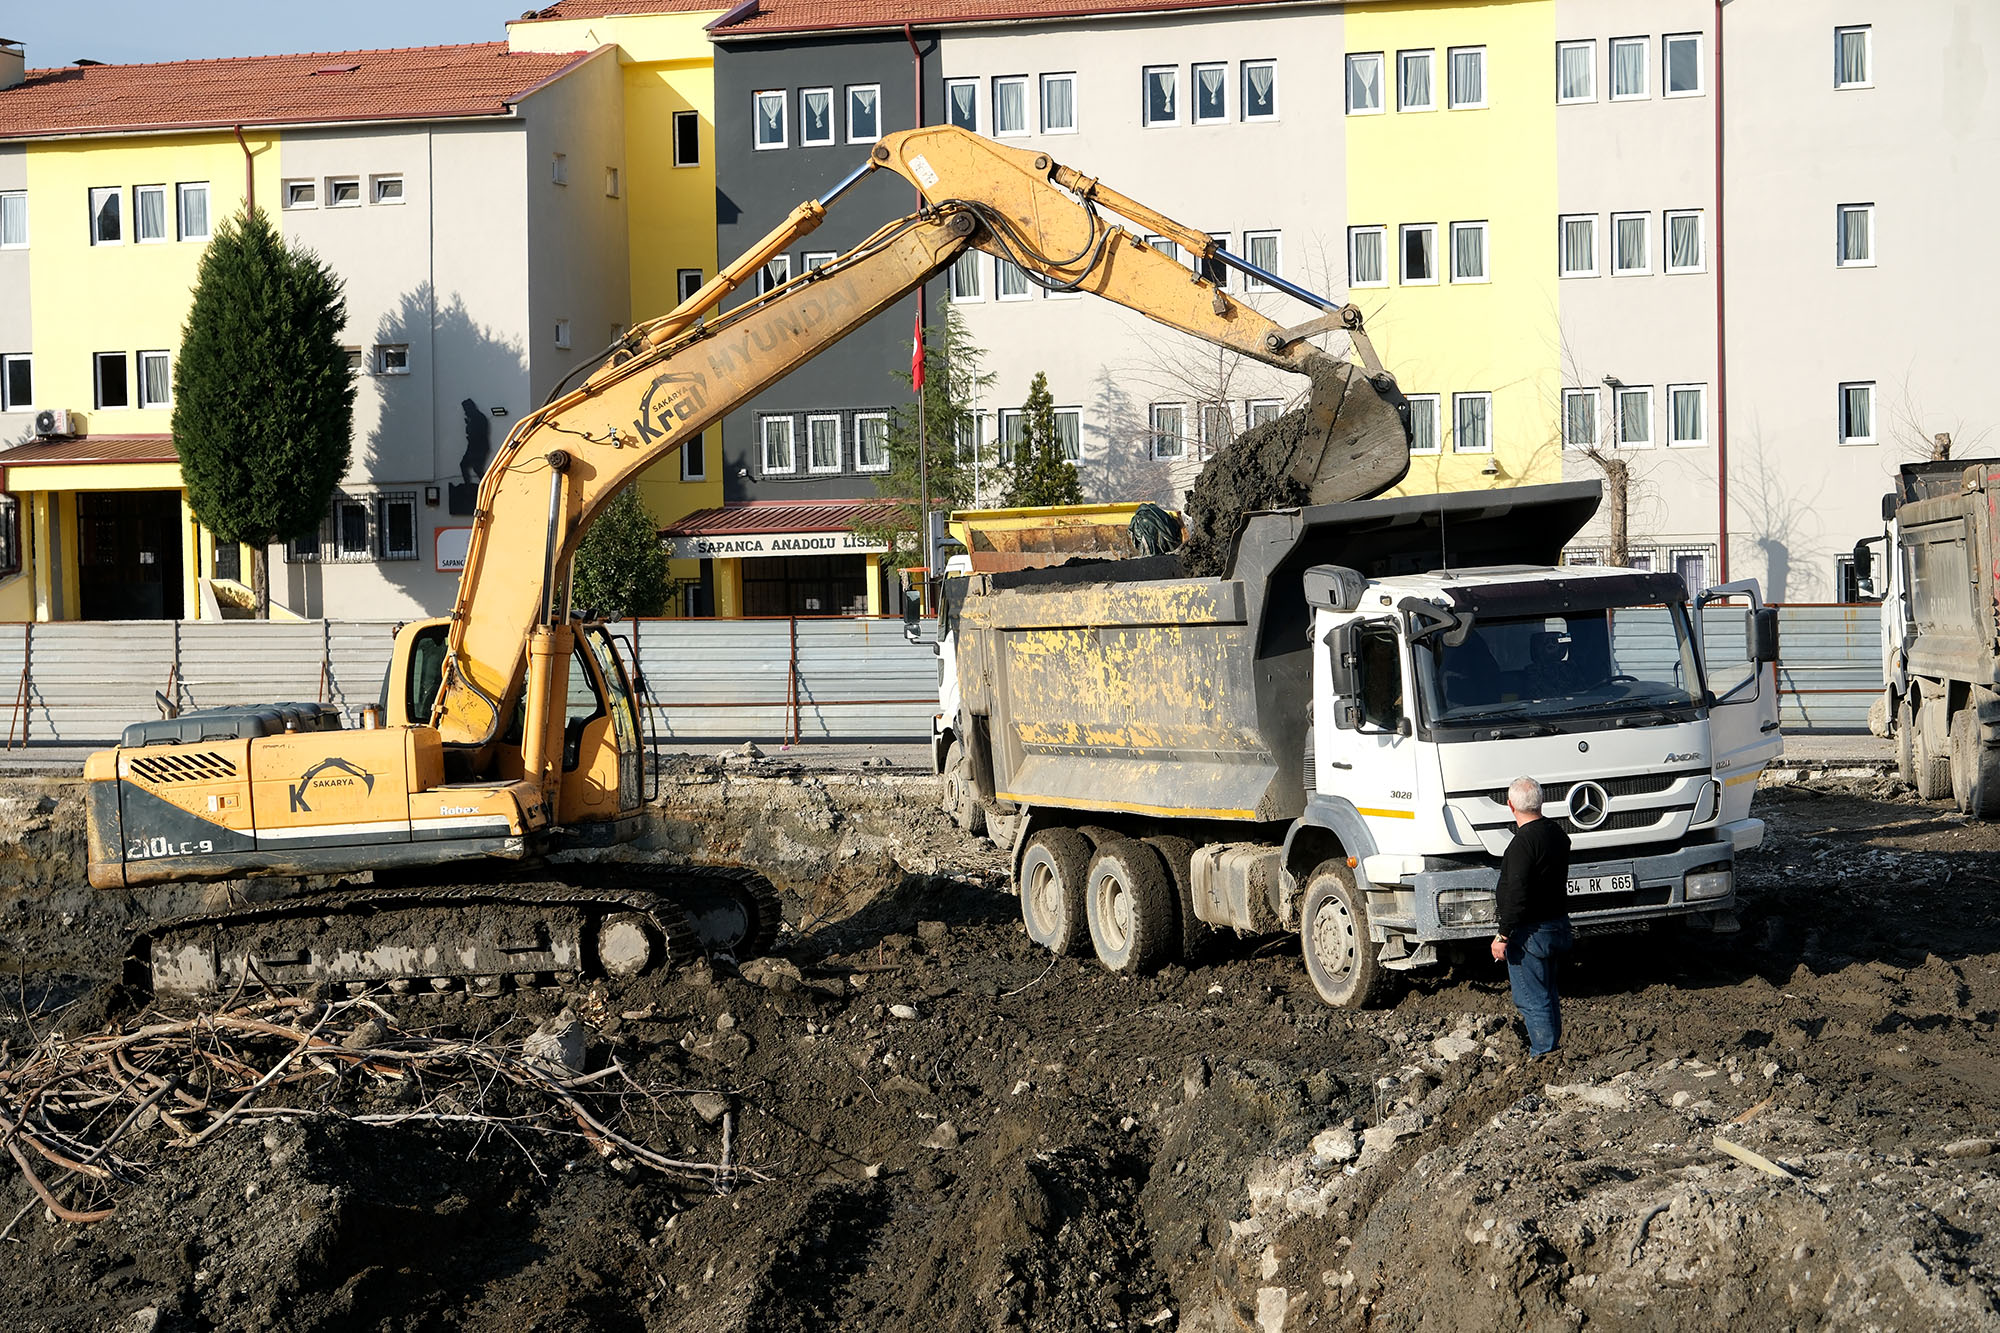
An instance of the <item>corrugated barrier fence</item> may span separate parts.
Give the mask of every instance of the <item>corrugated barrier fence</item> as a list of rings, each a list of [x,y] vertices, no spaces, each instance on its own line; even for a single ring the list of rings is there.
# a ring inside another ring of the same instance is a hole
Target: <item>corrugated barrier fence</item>
[[[0,708],[7,716],[7,744],[94,744],[115,740],[126,724],[162,716],[162,700],[182,709],[241,703],[318,700],[338,705],[353,725],[363,706],[379,700],[396,624],[388,621],[132,622],[0,623]],[[648,730],[663,741],[927,740],[935,707],[937,664],[927,622],[922,643],[908,643],[899,618],[798,617],[726,620],[640,619],[612,623],[648,685]],[[1789,731],[1862,730],[1869,704],[1881,687],[1878,607],[1816,604],[1781,607],[1783,725]],[[1716,688],[1741,674],[1742,610],[1711,606],[1704,621]],[[1620,624],[1620,641],[1661,635],[1662,624]]]

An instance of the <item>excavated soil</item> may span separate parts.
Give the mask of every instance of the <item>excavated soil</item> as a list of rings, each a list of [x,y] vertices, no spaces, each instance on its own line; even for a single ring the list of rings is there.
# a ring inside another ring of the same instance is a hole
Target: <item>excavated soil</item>
[[[1565,1051],[1527,1063],[1500,973],[1486,968],[1412,982],[1392,1009],[1356,1014],[1322,1008],[1285,940],[1236,943],[1205,964],[1129,981],[1028,945],[998,855],[937,815],[926,776],[811,774],[768,763],[687,762],[672,773],[641,854],[669,859],[697,849],[759,865],[785,888],[789,921],[772,964],[698,966],[623,986],[404,1002],[391,1010],[403,1030],[514,1041],[566,1006],[590,1025],[586,1062],[675,1088],[656,1111],[662,1142],[715,1161],[720,1137],[690,1094],[717,1090],[735,1107],[734,1161],[767,1176],[721,1192],[647,1173],[578,1139],[514,1137],[484,1125],[361,1125],[353,1110],[406,1093],[354,1084],[312,1119],[232,1128],[191,1152],[153,1140],[120,1146],[151,1165],[108,1221],[81,1227],[50,1220],[16,1173],[0,1177],[0,1268],[13,1329],[334,1329],[793,1330],[1413,1329],[1996,1328],[2000,1163],[1998,829],[1917,802],[1886,781],[1822,779],[1763,795],[1774,837],[1745,867],[1740,934],[1586,938],[1568,966]],[[0,922],[11,1046],[137,1017],[112,982],[123,932],[161,901],[84,889],[75,788],[15,782],[0,795]],[[1723,1153],[1719,1139],[1769,1160],[1774,1176]]]

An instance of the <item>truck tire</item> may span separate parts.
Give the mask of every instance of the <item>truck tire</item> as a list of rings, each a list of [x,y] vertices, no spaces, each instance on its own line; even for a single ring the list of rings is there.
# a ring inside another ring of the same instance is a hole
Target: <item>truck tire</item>
[[[1160,854],[1174,886],[1179,930],[1179,959],[1192,964],[1204,958],[1216,941],[1216,931],[1195,913],[1192,897],[1192,858],[1197,846],[1192,840],[1172,835],[1157,835],[1143,839]]]
[[[1092,946],[1101,964],[1112,972],[1133,975],[1148,973],[1174,954],[1178,931],[1173,882],[1158,851],[1139,840],[1113,837],[1102,842],[1090,862],[1085,894],[1086,914]]]
[[[1354,1009],[1367,1008],[1379,999],[1387,976],[1379,961],[1379,951],[1369,935],[1366,906],[1343,857],[1323,861],[1310,877],[1302,907],[1300,927],[1302,950],[1309,978],[1321,999],[1330,1006]]]
[[[962,744],[954,739],[947,749],[942,776],[946,786],[942,807],[960,829],[974,836],[983,835],[986,829],[985,808],[971,779],[970,765]]]
[[[1024,851],[1019,881],[1022,918],[1030,939],[1059,955],[1080,956],[1090,935],[1083,896],[1092,856],[1091,844],[1079,832],[1069,828],[1047,828],[1032,834]]]
[[[1976,818],[1990,819],[2000,814],[2000,757],[1986,747],[1980,737],[1980,727],[1976,708],[1969,705],[1955,714],[1952,723],[1949,763],[1953,798],[1960,812]]]
[[[1896,710],[1894,729],[1895,749],[1899,777],[1906,785],[1914,787],[1916,783],[1915,739],[1916,719],[1911,700],[1907,695]]]
[[[1913,756],[1915,768],[1915,787],[1920,798],[1926,801],[1948,799],[1952,797],[1949,735],[1933,737],[1921,720],[1927,710],[1920,706],[1914,709],[1918,722],[1913,735]]]

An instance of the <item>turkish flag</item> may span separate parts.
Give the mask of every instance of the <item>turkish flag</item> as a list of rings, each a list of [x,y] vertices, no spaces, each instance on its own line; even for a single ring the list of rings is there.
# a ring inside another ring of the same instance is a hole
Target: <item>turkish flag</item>
[[[914,342],[911,366],[913,393],[920,395],[923,389],[925,372],[924,343],[924,329],[921,311],[914,320]]]

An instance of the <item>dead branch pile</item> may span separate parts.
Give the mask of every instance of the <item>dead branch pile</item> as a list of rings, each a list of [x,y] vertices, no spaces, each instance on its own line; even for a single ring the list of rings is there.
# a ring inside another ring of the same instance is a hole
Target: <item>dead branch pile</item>
[[[685,1096],[700,1090],[641,1084],[617,1060],[587,1075],[509,1042],[400,1032],[388,1011],[364,996],[325,1002],[293,997],[268,998],[177,1018],[150,1011],[135,1025],[81,1038],[49,1034],[24,1053],[0,1043],[0,1142],[38,1199],[57,1218],[78,1224],[112,1217],[117,1188],[145,1178],[150,1150],[196,1150],[228,1130],[278,1119],[335,1118],[369,1125],[452,1124],[475,1126],[521,1143],[523,1135],[581,1138],[623,1170],[629,1163],[726,1191],[734,1181],[769,1178],[729,1162],[733,1113],[724,1115],[719,1161],[687,1161],[649,1146],[669,1124],[688,1127]],[[395,1089],[395,1111],[361,1113],[358,1093]]]

